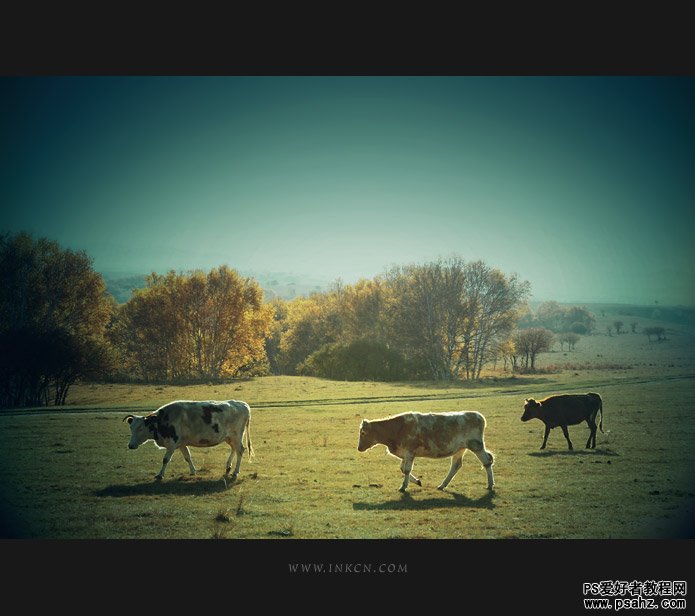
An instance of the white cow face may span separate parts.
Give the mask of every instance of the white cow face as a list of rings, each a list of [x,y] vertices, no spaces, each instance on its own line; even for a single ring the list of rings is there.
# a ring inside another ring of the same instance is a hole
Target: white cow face
[[[138,416],[129,415],[123,420],[127,421],[130,426],[131,434],[131,438],[127,448],[132,449],[137,449],[142,444],[148,440],[153,438],[153,436],[145,422],[145,418]]]
[[[371,429],[370,423],[366,419],[361,422],[358,446],[358,451],[363,452],[377,444]]]

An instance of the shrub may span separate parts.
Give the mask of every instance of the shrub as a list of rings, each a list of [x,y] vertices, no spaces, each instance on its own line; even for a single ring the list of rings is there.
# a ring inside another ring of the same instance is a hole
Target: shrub
[[[587,335],[590,331],[588,327],[583,323],[579,322],[575,322],[570,325],[569,331],[573,333],[581,335]]]
[[[347,345],[335,343],[325,345],[310,355],[300,367],[300,374],[338,380],[367,380],[394,381],[419,376],[417,363],[406,360],[401,352],[387,347],[384,343],[362,339]]]

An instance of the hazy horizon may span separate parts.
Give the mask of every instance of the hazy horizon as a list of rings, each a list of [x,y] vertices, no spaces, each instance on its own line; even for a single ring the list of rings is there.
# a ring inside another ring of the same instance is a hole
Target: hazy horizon
[[[87,251],[99,272],[147,273],[153,271],[208,269],[225,263],[239,271],[286,272],[309,279],[351,282],[381,274],[387,267],[457,255],[467,260],[480,260],[531,282],[534,300],[695,306],[695,263],[692,236],[695,220],[695,91],[693,78],[601,77],[342,77],[0,78],[3,141],[1,233],[23,231],[57,240],[62,246]]]

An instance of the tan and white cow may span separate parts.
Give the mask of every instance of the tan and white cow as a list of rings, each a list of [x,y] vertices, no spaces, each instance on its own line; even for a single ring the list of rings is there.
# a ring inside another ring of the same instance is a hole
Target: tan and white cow
[[[404,493],[411,478],[417,485],[422,485],[421,481],[411,474],[415,457],[441,458],[451,456],[451,465],[448,475],[438,487],[441,491],[448,485],[462,465],[462,457],[467,449],[473,451],[483,465],[487,473],[488,489],[494,489],[494,478],[492,469],[493,455],[485,449],[484,439],[485,419],[480,413],[473,411],[468,412],[422,413],[412,412],[399,414],[391,417],[369,421],[365,419],[361,422],[358,449],[361,453],[378,444],[385,444],[390,454],[402,459],[401,470],[404,476],[400,491]]]
[[[166,404],[147,416],[128,415],[123,419],[130,424],[131,437],[128,447],[134,449],[151,439],[160,448],[166,449],[161,470],[155,477],[156,481],[162,479],[168,464],[175,451],[179,449],[189,465],[191,474],[196,474],[196,469],[191,459],[188,446],[201,447],[211,447],[225,442],[232,448],[227,462],[225,477],[229,475],[233,454],[237,454],[235,470],[230,479],[235,480],[239,473],[242,457],[244,451],[243,436],[245,429],[249,459],[253,453],[250,436],[250,407],[246,402],[234,400],[226,401],[176,401]]]

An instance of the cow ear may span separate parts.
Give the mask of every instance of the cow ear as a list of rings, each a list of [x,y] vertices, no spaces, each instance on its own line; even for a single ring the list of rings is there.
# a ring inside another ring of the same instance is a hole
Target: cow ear
[[[126,415],[128,416],[124,417],[123,421],[125,421],[129,424],[131,424],[134,418],[134,416],[132,415]]]

